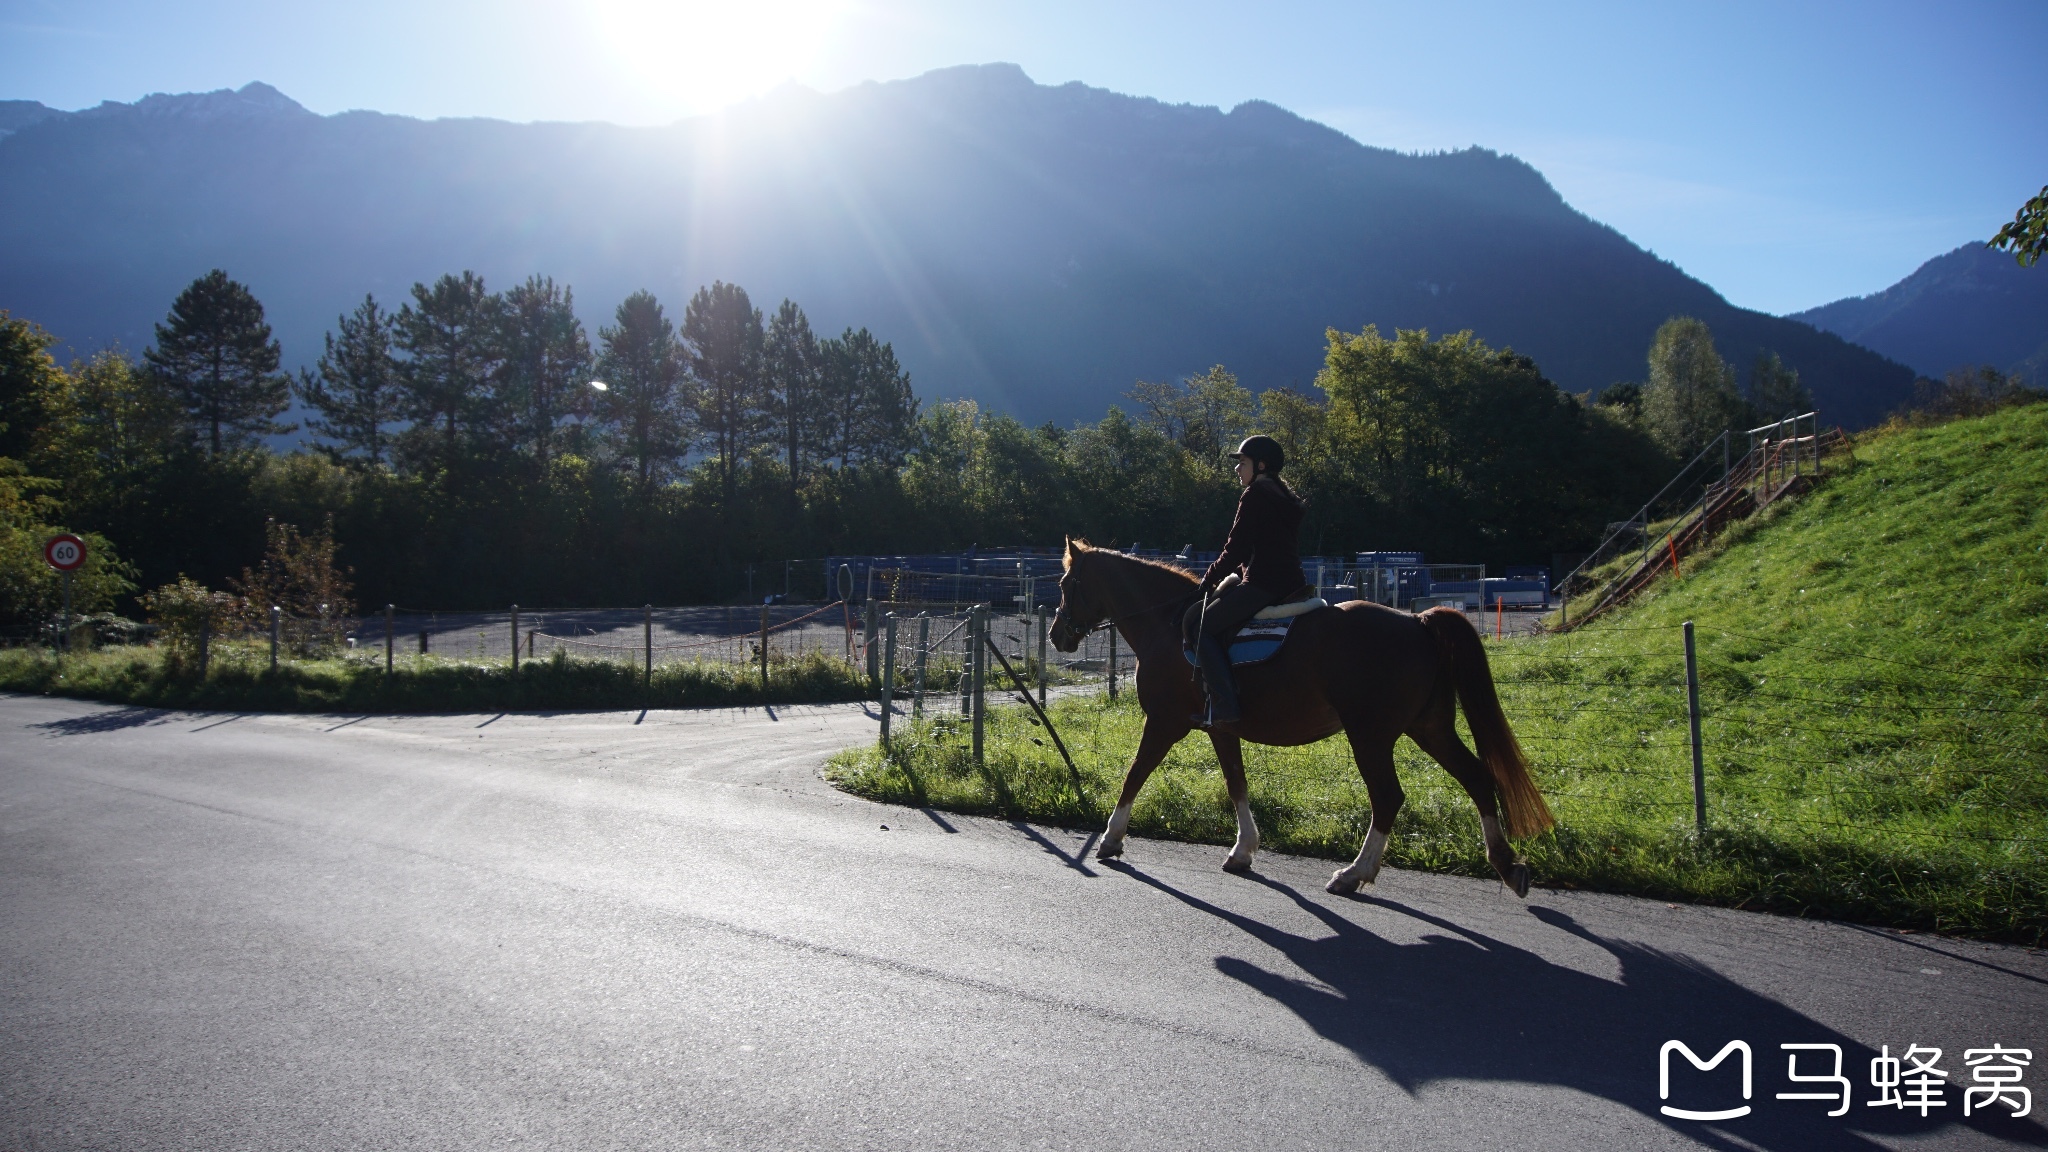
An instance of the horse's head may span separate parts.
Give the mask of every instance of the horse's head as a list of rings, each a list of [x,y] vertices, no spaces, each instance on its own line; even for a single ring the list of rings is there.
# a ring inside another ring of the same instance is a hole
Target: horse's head
[[[1088,557],[1093,550],[1085,541],[1068,538],[1063,563],[1064,572],[1059,582],[1061,600],[1051,626],[1050,639],[1058,651],[1071,653],[1079,647],[1083,639],[1109,616],[1107,604],[1089,571]]]

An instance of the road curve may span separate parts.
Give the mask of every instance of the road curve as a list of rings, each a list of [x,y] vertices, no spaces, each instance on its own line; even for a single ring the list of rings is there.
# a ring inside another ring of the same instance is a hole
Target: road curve
[[[2048,1146],[2047,1097],[2025,1118],[1960,1107],[1964,1048],[2030,1047],[2026,1087],[2048,1094],[2048,959],[2039,952],[1613,896],[1536,891],[1525,904],[1494,883],[1389,870],[1362,900],[1324,895],[1328,863],[1266,855],[1250,879],[1220,872],[1221,849],[1133,840],[1127,868],[1094,864],[1084,834],[874,805],[833,791],[817,775],[827,753],[874,734],[859,706],[693,712],[421,717],[202,716],[12,696],[0,705],[0,1149],[751,1148],[1811,1148]],[[1943,1047],[1948,1102],[1928,1114],[1868,1106],[1870,1057],[1915,1045]],[[1785,1043],[1839,1044],[1855,1099],[1839,1120],[1820,1102],[1785,1102]],[[1658,1049],[1675,1038],[1706,1059],[1733,1039],[1754,1050],[1754,1096],[1741,1101],[1734,1060],[1708,1075],[1679,1063],[1670,1100],[1658,1097]],[[1659,1111],[1747,1104],[1748,1116],[1707,1124]]]

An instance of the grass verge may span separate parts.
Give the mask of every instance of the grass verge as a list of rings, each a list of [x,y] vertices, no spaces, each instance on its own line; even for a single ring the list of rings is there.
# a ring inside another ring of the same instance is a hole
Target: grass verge
[[[1558,829],[1520,845],[1543,883],[2042,944],[2048,937],[2048,544],[2048,404],[1933,428],[1891,431],[1856,444],[1853,463],[1809,497],[1767,511],[1623,610],[1583,631],[1487,644],[1505,708],[1561,821]],[[955,719],[905,725],[889,756],[872,747],[842,753],[828,773],[844,789],[880,800],[1086,827],[1105,820],[1142,722],[1129,700],[1065,699],[1052,714],[1081,771],[1072,777],[1021,709],[991,709],[985,766],[974,768]],[[1269,848],[1342,860],[1356,852],[1371,811],[1348,750],[1339,738],[1300,749],[1246,748],[1255,810]],[[1390,864],[1487,876],[1473,807],[1447,775],[1404,739],[1396,752],[1407,799],[1388,850]],[[1223,783],[1205,739],[1179,745],[1142,793],[1132,824],[1140,835],[1227,844],[1235,833]],[[1694,826],[1681,622],[1697,622],[1708,818],[1704,836]]]
[[[524,662],[516,673],[504,662],[472,662],[417,656],[402,658],[387,676],[381,661],[355,657],[289,662],[270,672],[266,651],[221,645],[203,679],[152,648],[116,648],[59,657],[38,649],[0,652],[0,691],[59,695],[141,706],[232,711],[429,713],[436,712],[591,710],[649,707],[668,708],[849,701],[868,696],[864,676],[841,660],[817,654],[771,663],[765,692],[756,666],[706,662],[658,665],[647,685],[639,668],[623,663],[558,655]]]

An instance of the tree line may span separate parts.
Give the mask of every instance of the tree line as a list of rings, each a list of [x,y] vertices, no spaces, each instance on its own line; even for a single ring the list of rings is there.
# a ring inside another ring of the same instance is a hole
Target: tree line
[[[234,580],[257,588],[280,539],[340,564],[362,603],[441,608],[714,602],[781,587],[785,558],[1057,543],[1067,533],[1117,545],[1218,546],[1237,492],[1224,454],[1251,431],[1273,434],[1290,454],[1286,474],[1308,501],[1304,550],[1423,549],[1444,560],[1535,564],[1593,543],[1711,435],[1804,404],[1796,374],[1767,358],[1740,388],[1700,322],[1677,317],[1656,334],[1643,383],[1612,386],[1596,398],[1562,392],[1531,359],[1472,335],[1328,330],[1324,366],[1311,388],[1250,392],[1223,365],[1176,381],[1137,382],[1099,421],[1032,427],[963,399],[921,403],[890,345],[863,328],[820,339],[792,300],[765,314],[739,286],[717,282],[692,294],[677,322],[651,292],[630,295],[592,339],[576,316],[571,289],[539,276],[499,292],[468,271],[416,286],[394,311],[371,296],[337,320],[313,366],[289,377],[255,296],[218,270],[182,291],[140,358],[112,349],[60,368],[50,356],[54,336],[0,312],[0,623],[15,625],[48,612],[55,587],[40,560],[40,534],[65,526],[90,534],[96,559],[81,585],[87,603],[133,613],[137,594],[188,578],[187,597]],[[296,397],[311,439],[291,452],[269,449]]]

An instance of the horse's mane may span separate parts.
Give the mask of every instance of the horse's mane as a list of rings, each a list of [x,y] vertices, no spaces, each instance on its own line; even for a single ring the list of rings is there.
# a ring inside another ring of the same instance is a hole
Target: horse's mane
[[[1063,568],[1070,569],[1077,555],[1094,554],[1114,558],[1120,562],[1156,570],[1179,578],[1191,584],[1198,582],[1196,577],[1181,568],[1170,564],[1133,555],[1112,549],[1094,546],[1081,537],[1068,540],[1068,550],[1063,560]]]

